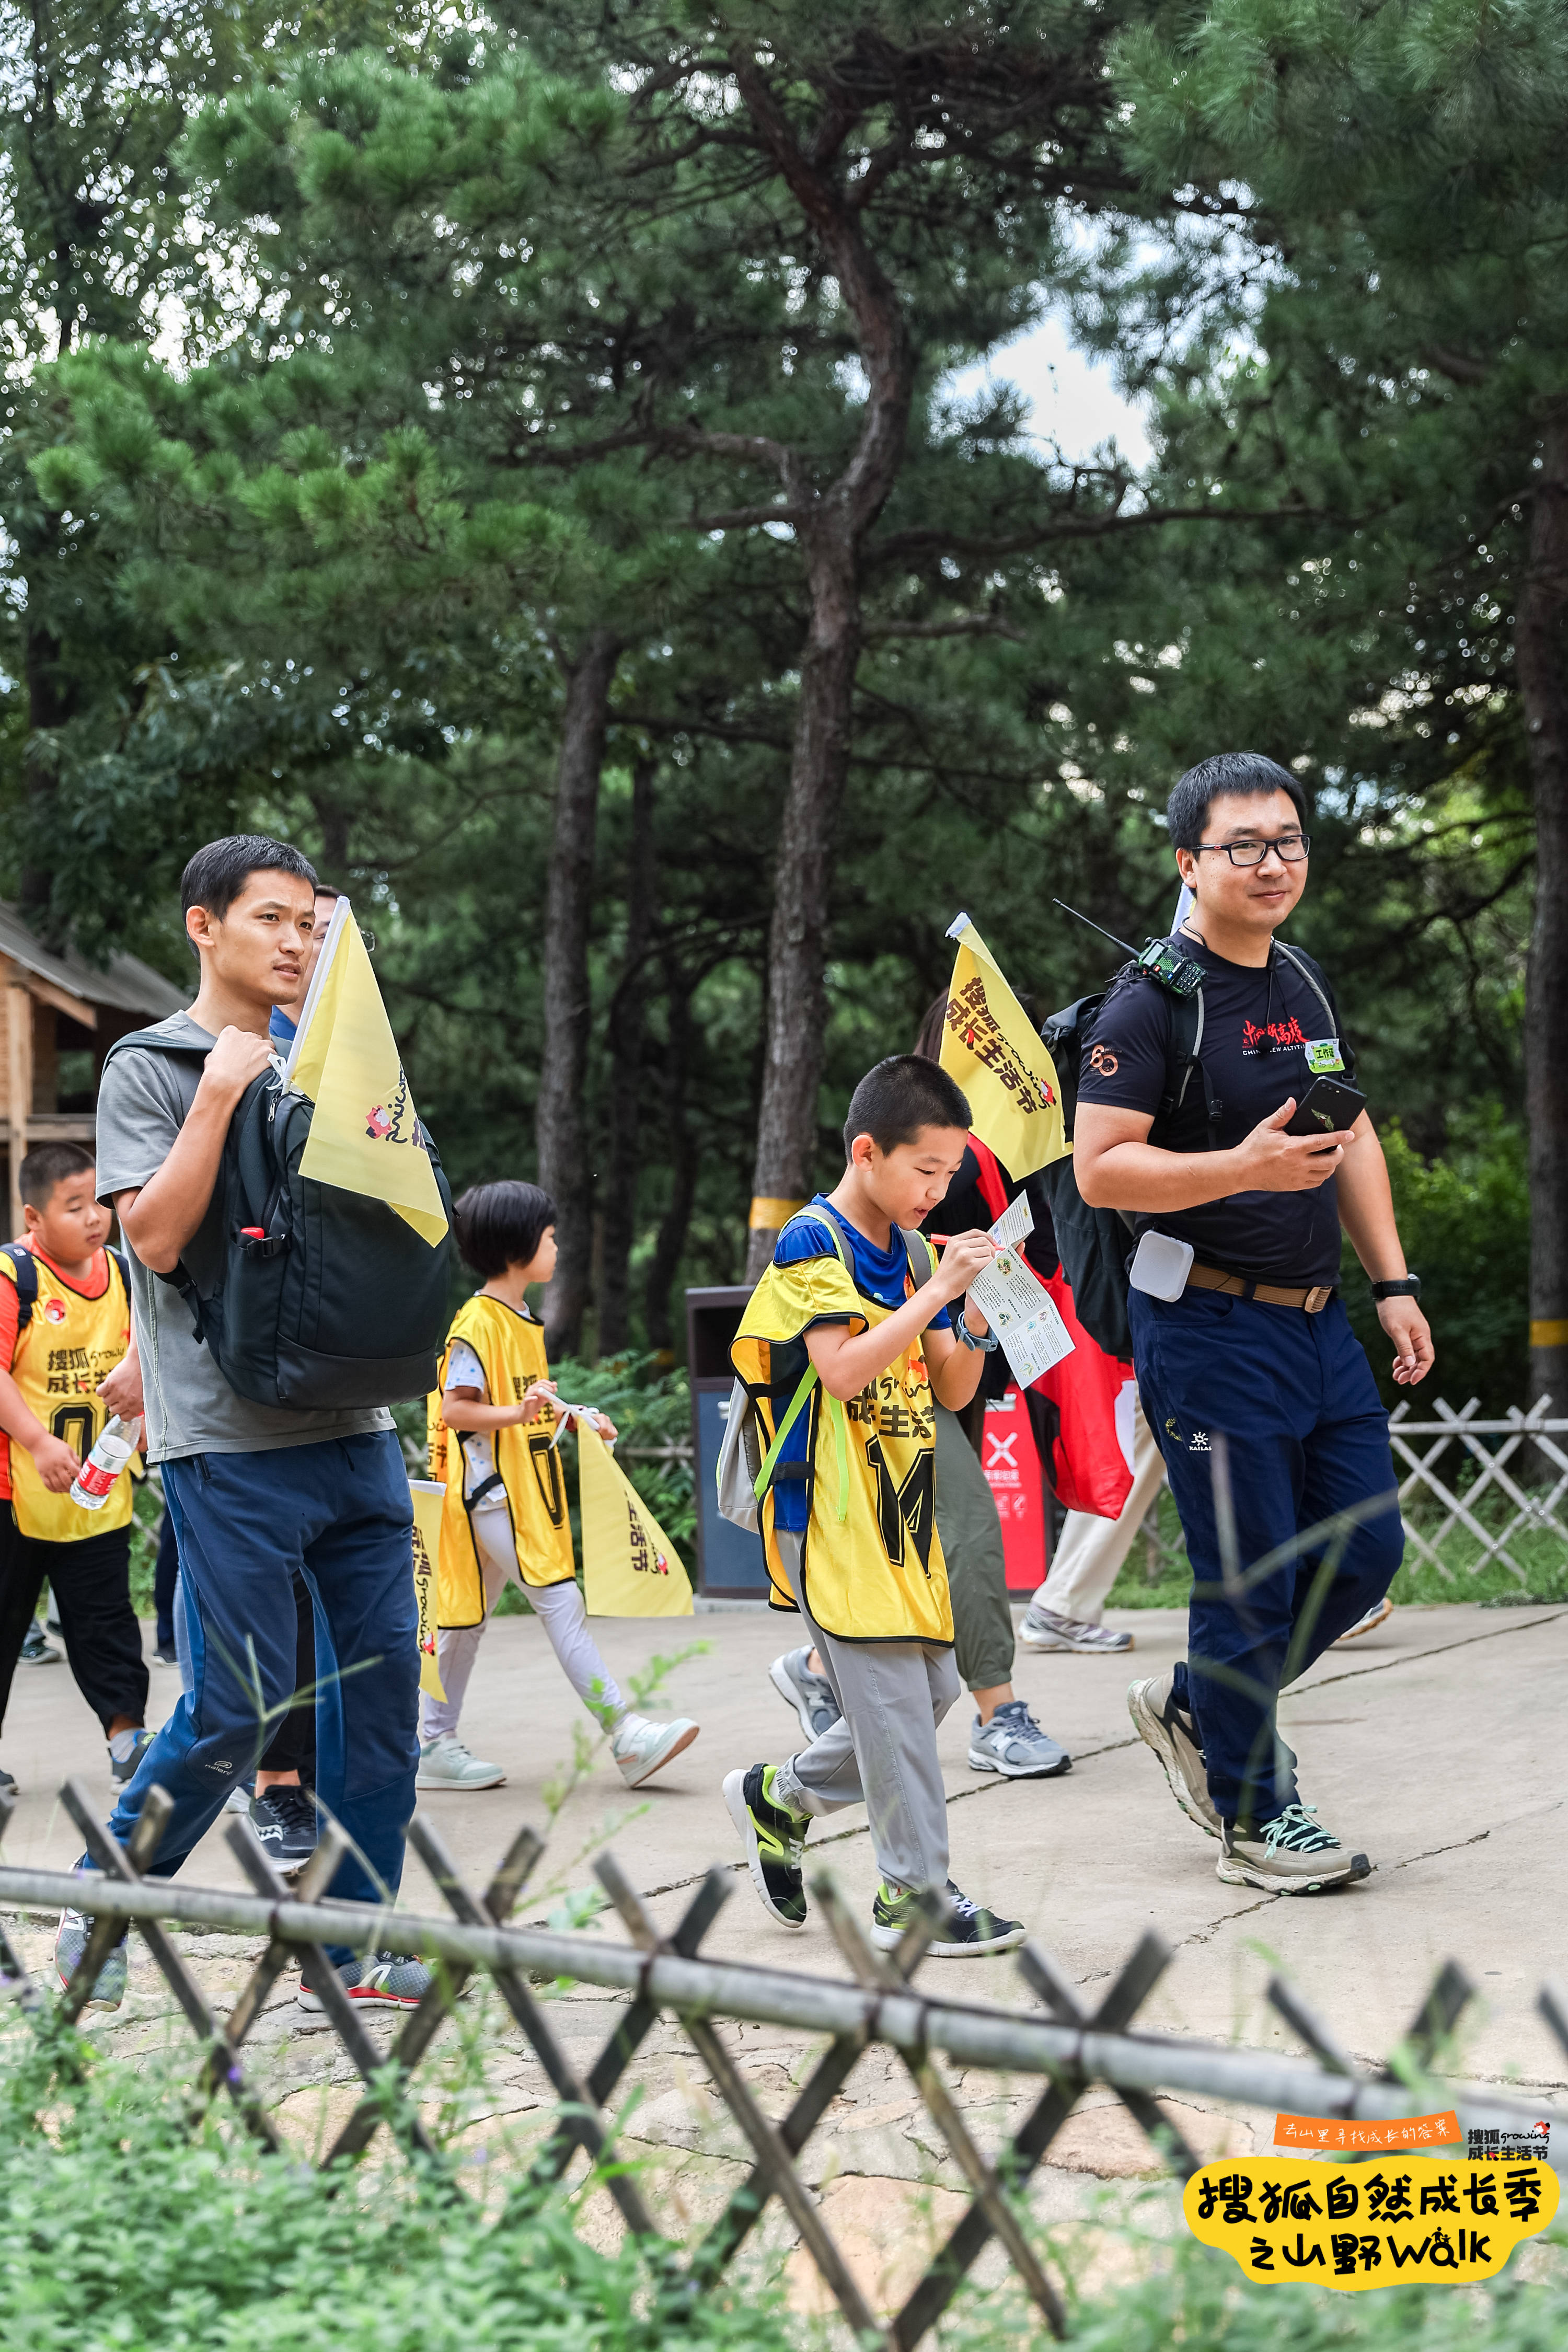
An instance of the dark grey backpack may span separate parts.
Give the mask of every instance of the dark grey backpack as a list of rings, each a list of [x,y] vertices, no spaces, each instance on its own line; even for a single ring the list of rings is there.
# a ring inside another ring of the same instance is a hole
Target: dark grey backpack
[[[179,1292],[192,1311],[197,1334],[232,1389],[250,1401],[300,1412],[374,1407],[420,1398],[436,1385],[437,1356],[449,1319],[447,1242],[431,1247],[385,1203],[302,1176],[300,1166],[314,1114],[310,1097],[283,1087],[270,1068],[250,1083],[233,1113],[207,1213],[174,1272],[162,1277]],[[132,1046],[201,1062],[209,1049],[143,1030],[118,1040],[108,1059]],[[443,1207],[450,1223],[451,1196],[437,1153],[425,1135]]]

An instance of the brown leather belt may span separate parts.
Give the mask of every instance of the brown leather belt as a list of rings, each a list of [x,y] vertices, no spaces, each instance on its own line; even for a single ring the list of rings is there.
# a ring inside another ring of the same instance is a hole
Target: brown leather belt
[[[1280,1286],[1246,1281],[1243,1277],[1194,1262],[1188,1270],[1187,1286],[1234,1295],[1263,1303],[1295,1308],[1312,1315],[1321,1311],[1335,1295],[1337,1286],[1317,1286],[1306,1288]]]

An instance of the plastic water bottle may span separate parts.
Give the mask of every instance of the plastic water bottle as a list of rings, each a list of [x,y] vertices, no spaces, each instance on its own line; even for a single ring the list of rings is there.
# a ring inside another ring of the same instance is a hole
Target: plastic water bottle
[[[80,1507],[94,1511],[102,1507],[111,1489],[135,1448],[139,1421],[110,1417],[69,1489],[69,1499]]]

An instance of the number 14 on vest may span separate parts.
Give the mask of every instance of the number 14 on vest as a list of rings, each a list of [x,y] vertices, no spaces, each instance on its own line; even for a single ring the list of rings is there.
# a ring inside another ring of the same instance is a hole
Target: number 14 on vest
[[[1021,1195],[991,1228],[989,1236],[997,1248],[997,1257],[970,1284],[969,1295],[999,1340],[1020,1389],[1026,1388],[1073,1350],[1074,1343],[1050,1296],[1022,1254],[1022,1244],[1033,1228],[1034,1217],[1026,1196]]]

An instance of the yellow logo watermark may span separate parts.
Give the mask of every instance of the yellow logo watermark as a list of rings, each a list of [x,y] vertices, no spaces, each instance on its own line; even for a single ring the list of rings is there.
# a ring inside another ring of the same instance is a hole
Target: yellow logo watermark
[[[1205,2166],[1185,2183],[1183,2211],[1196,2238],[1231,2254],[1249,2280],[1308,2279],[1348,2292],[1406,2283],[1469,2284],[1497,2275],[1521,2242],[1542,2231],[1556,2214],[1559,2191],[1556,2174],[1545,2161],[1471,2162],[1401,2153],[1385,2160],[1344,2166],[1276,2158]]]

